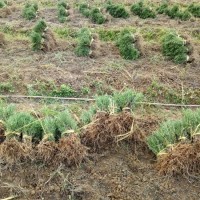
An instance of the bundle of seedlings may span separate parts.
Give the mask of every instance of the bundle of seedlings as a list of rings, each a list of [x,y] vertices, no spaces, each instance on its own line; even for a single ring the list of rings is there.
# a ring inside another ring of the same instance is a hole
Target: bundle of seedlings
[[[200,150],[200,138],[199,136],[199,140],[192,143],[190,142],[180,143],[174,146],[172,150],[166,154],[165,154],[160,157],[159,158],[157,162],[156,167],[160,174],[163,175],[178,176],[176,175],[194,178],[199,177],[200,173],[200,158],[199,154]]]
[[[89,107],[88,110],[84,110],[81,114],[80,119],[82,125],[86,125],[92,122],[93,118],[97,111],[97,109],[95,105],[93,105]]]
[[[132,5],[131,7],[131,11],[133,14],[138,16],[143,19],[150,18],[155,18],[156,16],[156,14],[151,7],[148,6],[150,5],[146,5],[142,2],[144,1],[141,1],[137,3]]]
[[[34,28],[31,34],[32,48],[35,51],[41,50],[46,51],[50,51],[54,49],[57,45],[55,38],[52,32],[47,26],[45,21],[40,19]]]
[[[102,12],[101,12],[99,8],[93,8],[90,13],[90,17],[93,23],[100,24],[101,24],[105,23],[107,19],[106,20],[106,16],[105,18]]]
[[[189,13],[190,11],[194,17],[200,17],[200,4],[197,4],[193,3],[189,5],[188,9]]]
[[[198,138],[200,129],[199,122],[200,124],[200,109],[195,110],[197,111],[187,110],[183,111],[183,115],[182,119],[178,120],[170,120],[161,124],[159,129],[147,138],[147,143],[150,149],[158,156],[162,156],[168,154],[174,147],[177,143],[184,143],[188,141],[193,142]]]
[[[0,47],[4,46],[6,42],[5,39],[5,35],[4,34],[0,32]]]
[[[135,42],[135,38],[129,30],[123,30],[120,34],[118,38],[117,43],[116,43],[120,51],[121,56],[125,59],[131,60],[135,60],[139,58],[140,54],[139,50],[137,48],[136,50]]]
[[[177,34],[175,32],[171,32],[167,34],[166,34],[162,41],[162,49],[163,55],[174,61],[175,63],[180,64],[187,63],[185,62],[189,61],[189,55],[188,57],[189,52],[189,48],[187,46],[187,42]]]
[[[60,23],[64,23],[66,21],[68,16],[69,16],[69,10],[70,8],[68,4],[64,1],[61,1],[59,2],[57,8],[58,6],[58,19]]]
[[[168,9],[168,3],[162,3],[156,10],[158,14],[165,14]]]
[[[88,18],[90,17],[90,15],[91,11],[89,10],[91,10],[89,4],[83,3],[79,5],[79,12],[84,16]]]
[[[120,137],[124,140],[128,138],[132,135],[132,131],[131,131],[133,124],[133,117],[131,113],[129,112],[124,112],[117,114],[110,114],[106,112],[100,111],[96,114],[94,121],[87,126],[82,129],[81,138],[81,143],[90,148],[89,152],[99,152],[104,151],[111,148],[118,143]]]
[[[11,8],[13,9],[9,8],[6,1],[2,0],[0,0],[0,18],[5,18],[12,13],[12,9],[15,10],[13,8]]]
[[[123,18],[125,19],[129,17],[130,16],[129,14],[123,5],[119,4],[113,4],[110,0],[108,3],[107,1],[106,7],[106,11],[109,12],[110,15],[115,18]]]
[[[78,42],[77,46],[75,50],[75,54],[78,56],[89,56],[90,52],[91,45],[92,41],[92,35],[89,29],[87,28],[82,28],[79,33],[78,36]]]
[[[25,7],[24,7],[22,15],[25,19],[30,20],[31,20],[37,17],[38,5],[37,3],[26,3]]]

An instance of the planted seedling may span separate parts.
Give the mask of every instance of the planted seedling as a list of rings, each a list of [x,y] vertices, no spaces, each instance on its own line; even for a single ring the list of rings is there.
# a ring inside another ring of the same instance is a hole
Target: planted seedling
[[[23,10],[23,14],[22,15],[25,19],[30,20],[36,18],[38,9],[38,7],[37,3],[27,3],[24,8]]]

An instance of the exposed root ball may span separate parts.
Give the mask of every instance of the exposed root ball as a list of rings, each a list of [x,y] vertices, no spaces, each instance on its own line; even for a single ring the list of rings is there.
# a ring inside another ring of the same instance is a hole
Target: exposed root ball
[[[0,147],[0,158],[7,164],[12,165],[20,163],[25,161],[29,159],[31,154],[32,148],[25,143],[18,142],[17,140],[13,139],[6,141],[1,144]]]
[[[0,33],[0,47],[5,45],[5,37],[3,33]]]
[[[56,164],[55,157],[56,152],[57,154],[57,143],[56,143],[52,141],[42,141],[37,145],[36,152],[37,150],[36,156],[36,160],[38,160],[45,163],[47,165],[52,164]]]
[[[42,46],[42,50],[46,52],[46,51],[50,51],[55,50],[56,46],[57,48],[57,43],[54,36],[52,32],[48,29],[45,33],[44,31],[44,42]]]
[[[156,166],[159,171],[160,174],[169,175],[174,175],[172,176],[179,175],[184,175],[189,176],[196,175],[200,175],[200,153],[199,155],[200,149],[200,141],[199,141],[195,143],[189,143],[181,144],[181,143],[174,147],[171,152],[161,155],[158,159],[157,166]]]
[[[137,50],[138,48],[139,51],[141,56],[144,56],[145,54],[144,45],[145,47],[144,42],[144,41],[141,35],[137,34],[135,34],[134,39],[134,44]]]
[[[0,18],[5,18],[9,15],[11,14],[11,9],[7,7],[3,7],[5,8],[1,8],[0,11]]]
[[[77,166],[84,160],[87,155],[87,149],[89,149],[80,143],[80,139],[76,134],[72,134],[68,136],[61,139],[58,144],[58,152],[56,156],[57,163],[58,162],[63,163],[67,165],[68,166],[76,165]]]
[[[123,112],[117,115],[112,115],[106,114],[98,116],[94,122],[86,127],[81,136],[81,143],[91,148],[91,151],[98,151],[103,150],[109,148],[111,148],[114,143],[116,143],[116,137],[120,135],[122,135],[128,133],[131,129],[133,121],[133,116],[128,112]]]
[[[92,37],[92,41],[90,47],[91,50],[89,54],[90,58],[95,58],[99,57],[101,53],[100,51],[100,47],[101,47],[99,38],[97,34],[93,34]]]

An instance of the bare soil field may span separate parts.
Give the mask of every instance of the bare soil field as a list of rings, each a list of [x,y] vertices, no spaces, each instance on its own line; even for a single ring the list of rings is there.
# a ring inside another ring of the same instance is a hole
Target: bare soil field
[[[112,1],[116,3],[123,3],[131,16],[126,19],[110,17],[106,23],[99,25],[94,23],[79,12],[78,8],[79,0],[68,1],[70,6],[70,14],[64,23],[60,23],[57,16],[57,1],[49,0],[41,0],[37,2],[39,7],[36,19],[29,20],[23,19],[22,12],[26,1],[16,0],[8,3],[11,13],[6,16],[1,16],[1,7],[0,14],[0,95],[13,95],[75,97],[93,98],[97,95],[112,95],[117,91],[122,91],[126,88],[143,93],[145,97],[145,102],[154,102],[180,104],[200,104],[200,18],[194,17],[186,21],[171,18],[165,15],[158,15],[154,18],[142,19],[130,13],[130,6],[138,1]],[[15,154],[15,145],[5,152],[0,147],[0,199],[9,199],[31,200],[41,199],[98,200],[135,200],[187,199],[196,200],[200,199],[200,174],[174,175],[160,173],[157,169],[157,156],[149,149],[146,138],[159,128],[160,123],[169,119],[173,120],[180,119],[182,109],[142,106],[134,112],[129,124],[124,115],[120,118],[117,114],[116,126],[124,127],[118,130],[112,123],[112,117],[105,120],[98,124],[98,117],[94,119],[94,122],[84,126],[86,134],[80,137],[80,142],[87,150],[87,155],[79,162],[69,166],[64,162],[57,162],[58,157],[54,155],[57,151],[44,142],[45,160],[52,149],[53,156],[49,164],[34,160],[34,153],[27,159],[18,159],[14,164],[5,163],[2,154],[8,155],[13,158]],[[176,64],[162,54],[162,38],[168,31],[175,31],[182,36],[186,37],[192,47],[191,53],[192,61],[181,64]],[[134,34],[139,34],[142,38],[140,45],[141,57],[136,60],[127,60],[122,57],[116,43],[115,39],[123,29],[128,29]],[[30,35],[37,22],[40,18],[44,19],[55,40],[53,48],[49,50],[32,51]],[[74,53],[78,42],[77,36],[80,29],[85,27],[89,28],[93,34],[99,35],[95,41],[96,48],[91,56],[79,57]],[[7,103],[16,103],[18,111],[30,111],[40,119],[41,109],[44,102],[29,100],[18,100],[10,98]],[[87,109],[88,104],[69,104],[75,117],[80,124],[79,114],[83,107]],[[130,137],[116,143],[111,140],[126,133],[132,132]],[[92,6],[102,7],[106,1],[86,1]],[[182,1],[170,1],[170,4],[177,3],[183,7],[192,3],[186,0]],[[158,5],[163,1],[152,0],[151,4]],[[113,132],[105,128],[109,125],[116,128]],[[61,89],[63,85],[67,86],[64,95]],[[25,154],[26,147],[20,146],[21,150]],[[2,133],[0,131],[0,146],[4,144],[1,140]],[[30,145],[33,153],[37,147]],[[133,120],[135,128],[133,132],[131,125]],[[192,2],[200,3],[198,0]]]

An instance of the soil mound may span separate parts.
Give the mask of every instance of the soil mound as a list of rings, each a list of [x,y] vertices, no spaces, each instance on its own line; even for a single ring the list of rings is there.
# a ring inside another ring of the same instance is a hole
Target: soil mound
[[[55,50],[58,45],[57,44],[56,40],[52,31],[48,29],[45,33],[44,31],[44,37],[43,35],[44,39],[44,42],[42,46],[42,50],[46,52],[49,51]]]
[[[181,143],[174,147],[171,151],[166,154],[161,155],[158,160],[157,166],[156,166],[160,174],[165,175],[169,175],[173,176],[178,175],[192,176],[199,175],[200,173],[200,153],[199,155],[200,149],[200,141],[196,141],[195,143],[187,143],[183,144]]]
[[[12,13],[11,9],[7,7],[3,7],[5,8],[1,8],[0,11],[0,18],[5,18]]]
[[[97,115],[95,121],[87,126],[83,132],[81,136],[81,143],[91,148],[89,149],[94,152],[103,151],[106,149],[110,148],[115,144],[120,141],[132,135],[132,131],[131,131],[133,123],[133,117],[131,113],[127,112],[123,112],[121,113],[116,115],[112,115],[107,113],[102,113]]]

